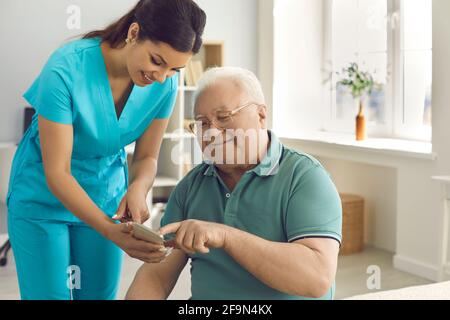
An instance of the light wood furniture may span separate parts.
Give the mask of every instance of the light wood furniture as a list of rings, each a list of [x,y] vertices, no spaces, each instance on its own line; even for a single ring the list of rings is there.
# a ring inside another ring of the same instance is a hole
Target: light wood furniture
[[[340,249],[340,255],[347,255],[361,252],[364,248],[364,199],[360,196],[348,194],[340,194],[342,205],[343,218],[342,221],[342,245]]]

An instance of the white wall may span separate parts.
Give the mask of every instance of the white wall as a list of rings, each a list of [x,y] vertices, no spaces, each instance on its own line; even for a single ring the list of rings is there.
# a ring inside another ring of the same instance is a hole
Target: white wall
[[[208,15],[208,21],[205,33],[205,38],[213,40],[221,40],[225,42],[225,65],[232,66],[239,66],[250,70],[258,74],[258,0],[195,0]]]
[[[258,68],[261,83],[265,96],[268,109],[272,111],[273,105],[273,82],[272,80],[274,76],[274,63],[273,58],[275,49],[274,46],[274,27],[273,14],[274,0],[264,0],[258,2],[258,28],[259,32],[258,37],[258,66],[263,66]],[[268,117],[267,121],[269,127],[273,127],[273,112],[268,112]]]
[[[0,77],[0,141],[8,142],[12,141],[16,142],[21,138],[22,124],[22,111],[27,102],[21,97],[40,71],[50,54],[68,38],[107,24],[124,13],[133,6],[135,0],[117,0],[113,1],[99,0],[95,1],[83,0],[39,0],[35,1],[21,0],[2,0],[0,4],[0,42],[2,46],[0,53],[1,72]],[[81,30],[69,30],[65,24],[69,15],[65,12],[70,4],[78,5],[81,9]]]
[[[22,111],[26,103],[21,97],[40,71],[50,54],[67,39],[90,30],[105,26],[127,12],[138,1],[134,0],[33,0],[1,0],[0,5],[0,41],[2,48],[0,55],[0,142],[16,142],[21,138],[22,124]],[[225,63],[229,65],[241,66],[249,69],[257,73],[258,45],[257,33],[258,29],[257,13],[258,5],[257,0],[199,0],[198,2],[208,15],[208,21],[205,33],[205,39],[220,40],[225,41]],[[66,12],[69,5],[78,5],[81,9],[81,30],[68,30],[66,23],[69,16]]]
[[[324,4],[322,0],[276,0],[274,12],[275,17],[274,30],[274,68],[276,72],[274,76],[274,110],[283,107],[283,113],[275,111],[273,115],[273,125],[275,130],[279,132],[291,132],[299,127],[309,131],[316,131],[321,129],[322,123],[315,114],[323,112],[323,92],[322,88],[323,76],[324,43],[323,38]],[[292,119],[296,119],[295,123]]]
[[[92,29],[104,26],[121,15],[134,4],[135,0],[117,0],[113,1],[99,0],[94,1],[84,0],[39,0],[35,1],[23,0],[1,0],[0,5],[0,41],[1,45],[0,58],[0,142],[18,142],[22,136],[23,120],[23,109],[27,104],[22,95],[31,84],[52,52],[67,39]],[[68,6],[74,4],[81,8],[81,30],[69,30],[66,26],[66,21],[69,16],[66,12]],[[0,233],[5,232],[5,216],[6,208],[4,204],[0,202]]]

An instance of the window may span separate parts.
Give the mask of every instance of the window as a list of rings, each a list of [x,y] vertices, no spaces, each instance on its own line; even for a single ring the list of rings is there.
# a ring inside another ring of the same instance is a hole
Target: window
[[[400,88],[396,91],[400,100],[398,103],[401,107],[397,109],[395,128],[398,135],[416,138],[428,137],[431,141],[431,110],[432,106],[431,102],[432,74],[432,0],[404,0],[399,3],[401,15],[402,27],[398,34],[400,46],[399,51],[400,66],[399,75],[399,84]]]
[[[341,70],[352,62],[357,62],[362,69],[373,73],[376,81],[380,83],[380,87],[369,96],[364,97],[366,114],[369,122],[369,134],[373,136],[392,137],[422,140],[431,140],[432,28],[432,0],[325,0],[324,5],[328,13],[325,17],[325,41],[330,44],[324,48],[330,48],[325,52],[326,62],[325,68],[331,73],[330,84],[327,88],[325,103],[330,110],[324,120],[325,131],[351,133],[354,129],[354,121],[358,106],[347,89],[335,85],[341,78],[333,72]]]

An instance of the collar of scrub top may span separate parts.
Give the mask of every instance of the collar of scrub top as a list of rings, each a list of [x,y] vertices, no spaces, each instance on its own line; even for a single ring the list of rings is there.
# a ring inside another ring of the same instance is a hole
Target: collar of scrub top
[[[278,138],[272,131],[268,130],[269,135],[270,139],[270,145],[267,153],[261,162],[254,168],[247,172],[252,172],[261,177],[275,176],[278,173],[279,165],[282,154],[283,147],[281,143]],[[209,160],[204,160],[204,163],[208,165],[204,173],[205,176],[218,176],[216,166]]]
[[[108,134],[112,142],[111,151],[113,153],[122,148],[121,137],[121,133],[126,127],[126,121],[134,105],[134,98],[136,90],[136,86],[134,83],[132,89],[124,106],[123,107],[120,117],[118,118],[115,106],[114,99],[108,76],[106,64],[101,48],[101,39],[98,37],[99,44],[97,54],[98,63],[95,64],[98,66],[98,74],[100,78],[98,82],[99,84],[100,94],[102,102],[103,112],[105,116],[107,126],[109,127]]]

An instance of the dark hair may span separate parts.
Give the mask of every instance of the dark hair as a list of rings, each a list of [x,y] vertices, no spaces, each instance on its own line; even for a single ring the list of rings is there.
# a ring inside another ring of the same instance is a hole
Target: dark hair
[[[124,44],[128,34],[129,28],[132,23],[136,22],[140,25],[139,40],[148,40],[166,43],[179,52],[189,52],[198,53],[202,45],[202,37],[206,23],[206,13],[192,0],[140,0],[134,8],[124,16],[117,21],[107,27],[106,29],[93,31],[84,35],[83,39],[99,37],[104,41],[109,43],[111,47],[116,48]]]

